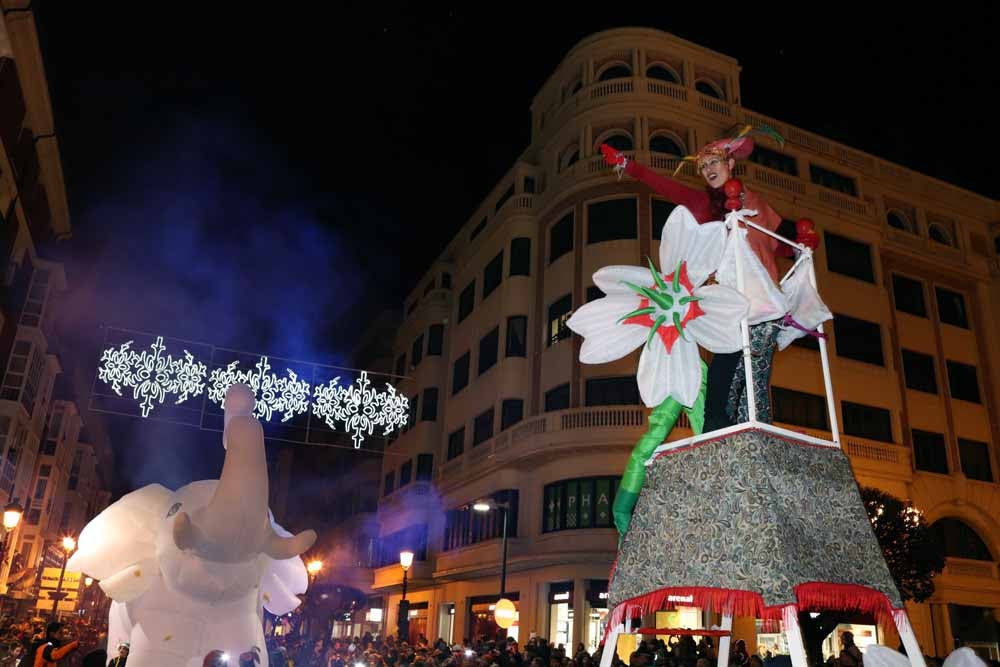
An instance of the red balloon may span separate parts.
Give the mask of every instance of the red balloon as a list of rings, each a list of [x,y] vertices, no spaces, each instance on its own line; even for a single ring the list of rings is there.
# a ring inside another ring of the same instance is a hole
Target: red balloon
[[[733,211],[742,209],[743,204],[741,199],[735,197],[727,198],[725,203],[725,207],[729,210]]]
[[[819,244],[819,238],[815,231],[811,230],[808,230],[804,233],[798,235],[797,242],[813,250],[817,248]]]
[[[815,225],[813,221],[807,218],[800,218],[796,223],[796,231],[798,236],[803,236],[806,232],[810,232],[815,229]]]

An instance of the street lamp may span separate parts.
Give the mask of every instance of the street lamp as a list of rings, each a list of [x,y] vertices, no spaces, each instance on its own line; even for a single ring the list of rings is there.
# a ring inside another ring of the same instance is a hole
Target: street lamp
[[[406,598],[407,594],[407,577],[408,571],[412,565],[414,557],[414,552],[406,550],[400,552],[399,557],[401,566],[403,571],[402,588],[402,597],[399,605],[398,624],[398,637],[401,642],[409,638],[409,603]]]
[[[23,516],[23,508],[16,500],[12,500],[4,509],[3,518],[3,541],[0,547],[0,576],[2,576],[2,571],[7,562],[7,552],[10,535],[18,526]],[[9,570],[7,577],[3,579],[5,593],[7,589],[6,582],[9,577]]]
[[[69,555],[76,547],[76,540],[70,536],[64,536],[61,543],[64,552],[64,556],[61,570],[56,592],[51,595],[53,602],[53,610],[52,617],[54,621],[58,618],[58,606],[64,595],[62,588],[67,563]]]
[[[314,583],[316,577],[323,567],[323,562],[317,559],[309,561],[306,567],[308,573],[310,578],[310,584]]]
[[[506,573],[507,569],[508,517],[511,505],[507,502],[498,502],[492,499],[484,499],[475,502],[472,506],[472,510],[482,513],[486,513],[493,510],[502,510],[502,548],[500,587],[500,597],[502,600],[505,596]]]

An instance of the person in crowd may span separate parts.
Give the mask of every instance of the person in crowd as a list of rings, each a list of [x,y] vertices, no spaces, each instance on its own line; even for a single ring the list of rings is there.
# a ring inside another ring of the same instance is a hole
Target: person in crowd
[[[45,626],[45,636],[34,641],[24,663],[33,667],[57,667],[61,664],[66,665],[64,661],[69,654],[77,649],[80,641],[69,639],[69,628],[59,621],[54,621]]]
[[[127,642],[120,642],[117,647],[118,655],[108,663],[108,667],[125,667],[127,663],[127,659],[130,651],[130,644]]]
[[[849,631],[844,631],[841,635],[841,640],[842,648],[838,659],[840,667],[863,667],[863,657],[859,648],[855,645],[854,640],[853,633]]]

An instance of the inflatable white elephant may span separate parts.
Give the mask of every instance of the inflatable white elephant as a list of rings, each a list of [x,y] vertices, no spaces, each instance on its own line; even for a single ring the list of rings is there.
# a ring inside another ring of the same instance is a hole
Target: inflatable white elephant
[[[317,534],[311,530],[292,536],[275,523],[268,507],[268,480],[262,427],[253,417],[254,395],[246,385],[234,385],[226,392],[223,443],[227,450],[220,480],[196,481],[174,492],[154,483],[125,496],[94,518],[83,530],[66,568],[92,576],[112,599],[108,641],[112,651],[119,641],[130,641],[129,667],[201,667],[205,654],[219,649],[234,657],[258,646],[262,667],[268,665],[263,633],[262,608],[279,615],[295,609],[308,585],[308,575],[299,555],[313,545]]]

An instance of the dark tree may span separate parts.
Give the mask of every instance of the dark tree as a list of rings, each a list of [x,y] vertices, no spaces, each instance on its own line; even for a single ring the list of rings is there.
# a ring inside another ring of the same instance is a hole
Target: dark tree
[[[933,577],[944,568],[944,557],[942,546],[935,539],[933,533],[920,512],[908,502],[877,489],[862,486],[861,495],[876,537],[881,547],[888,567],[903,600],[925,601],[934,593]],[[822,642],[841,622],[845,622],[851,617],[851,613],[823,612],[814,618],[808,613],[800,613],[799,618],[808,659],[814,667],[822,665]]]

